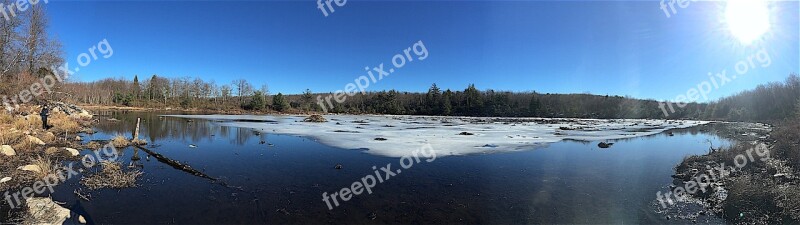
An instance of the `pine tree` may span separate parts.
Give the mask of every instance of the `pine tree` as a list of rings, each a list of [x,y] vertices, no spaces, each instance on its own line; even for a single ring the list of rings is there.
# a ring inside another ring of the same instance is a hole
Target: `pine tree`
[[[464,93],[465,97],[465,101],[463,105],[465,108],[464,112],[469,115],[474,116],[479,115],[483,106],[483,100],[480,91],[475,88],[474,84],[470,84],[467,89],[465,89]]]
[[[302,94],[301,98],[302,102],[302,106],[303,110],[307,111],[311,110],[313,102],[313,95],[310,89],[306,89],[304,93]]]
[[[282,94],[283,93],[279,93],[274,96],[273,101],[272,107],[277,111],[281,112],[289,108],[289,106],[286,100]]]
[[[424,112],[430,115],[440,115],[442,110],[441,109],[441,92],[440,90],[435,83],[430,87],[426,96],[426,102]]]
[[[266,102],[264,94],[260,91],[256,91],[254,94],[254,95],[250,102],[249,107],[250,109],[255,110],[261,110],[265,108],[266,104]]]
[[[139,99],[140,98],[141,90],[140,84],[139,82],[138,75],[135,75],[134,80],[133,78],[133,83],[132,87],[133,89],[133,93],[135,97],[135,99]]]
[[[448,90],[445,91],[442,97],[442,115],[448,116],[452,114],[452,102],[453,92],[448,89]]]

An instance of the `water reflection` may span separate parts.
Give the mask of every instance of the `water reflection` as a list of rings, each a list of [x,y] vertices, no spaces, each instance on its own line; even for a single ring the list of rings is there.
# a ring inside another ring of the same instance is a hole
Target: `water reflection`
[[[230,140],[230,144],[241,146],[245,145],[249,140],[255,136],[260,136],[260,141],[266,142],[266,136],[258,134],[250,129],[215,125],[213,121],[201,120],[195,120],[179,118],[158,116],[164,114],[177,114],[174,112],[164,112],[158,113],[130,111],[103,111],[97,114],[99,122],[94,128],[102,133],[115,134],[120,134],[126,136],[131,136],[135,129],[137,118],[141,118],[140,131],[140,136],[145,137],[149,140],[149,143],[157,143],[163,140],[179,140],[185,142],[191,142],[195,143],[213,140],[215,136],[219,135],[222,139]]]

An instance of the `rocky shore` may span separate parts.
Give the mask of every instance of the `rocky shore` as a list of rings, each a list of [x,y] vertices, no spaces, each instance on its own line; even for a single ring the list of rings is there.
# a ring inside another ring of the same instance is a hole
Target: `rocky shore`
[[[696,185],[698,191],[691,192],[683,190],[687,198],[682,202],[695,202],[705,207],[692,215],[686,216],[689,220],[697,222],[693,219],[706,214],[713,214],[733,224],[796,224],[800,222],[800,182],[796,162],[798,148],[797,143],[800,136],[797,132],[796,122],[791,121],[775,127],[766,124],[750,123],[724,123],[716,125],[717,134],[735,142],[733,146],[728,148],[717,148],[710,146],[708,154],[687,157],[676,169],[675,180],[669,189],[673,191]]]
[[[40,114],[41,106],[23,105],[13,111],[0,111],[0,159],[0,193],[5,193],[0,206],[0,221],[18,224],[61,224],[70,217],[80,222],[87,222],[80,216],[72,216],[70,210],[61,206],[48,197],[44,197],[33,194],[27,190],[44,189],[49,187],[39,185],[48,178],[56,177],[64,162],[80,162],[80,150],[90,148],[82,143],[83,139],[81,135],[87,133],[93,133],[91,126],[95,121],[89,112],[73,105],[59,102],[47,103],[51,110],[49,121],[50,129],[43,129]]]

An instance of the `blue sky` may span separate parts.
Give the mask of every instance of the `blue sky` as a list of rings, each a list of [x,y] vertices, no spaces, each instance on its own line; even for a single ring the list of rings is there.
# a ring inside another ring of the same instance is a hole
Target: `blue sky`
[[[585,93],[619,95],[662,100],[671,100],[709,78],[708,73],[733,72],[735,64],[762,49],[768,52],[772,63],[767,67],[758,67],[711,93],[711,98],[724,97],[768,82],[781,81],[792,72],[800,72],[799,17],[800,8],[797,1],[773,3],[770,8],[770,30],[756,43],[744,45],[733,36],[723,21],[725,1],[695,2],[667,18],[658,1],[537,1],[349,1],[326,18],[313,1],[51,1],[48,5],[51,33],[62,41],[68,62],[76,64],[77,55],[106,38],[115,51],[112,57],[95,61],[74,76],[76,81],[92,81],[108,77],[145,78],[155,74],[168,77],[197,77],[228,85],[231,80],[245,78],[257,87],[267,83],[271,92],[299,93],[308,88],[316,92],[333,92],[365,74],[364,68],[384,63],[390,65],[392,57],[421,40],[430,54],[426,60],[411,62],[388,77],[370,86],[369,90],[425,91],[433,82],[445,89],[462,90],[472,82],[480,89],[536,91],[543,93]]]

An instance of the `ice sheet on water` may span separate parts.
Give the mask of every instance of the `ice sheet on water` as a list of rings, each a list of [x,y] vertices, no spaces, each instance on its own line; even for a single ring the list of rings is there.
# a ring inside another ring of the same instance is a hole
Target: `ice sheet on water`
[[[206,119],[219,122],[223,126],[250,128],[266,133],[285,134],[309,137],[327,145],[347,149],[367,149],[366,153],[390,157],[401,157],[429,143],[436,152],[437,156],[460,155],[483,153],[491,153],[528,150],[564,140],[597,141],[638,137],[656,134],[670,129],[691,127],[709,123],[704,121],[625,119],[610,120],[600,119],[558,119],[536,118],[485,118],[463,117],[361,115],[325,115],[328,122],[318,123],[303,122],[304,116],[211,115],[171,115],[175,117],[198,119]]]

